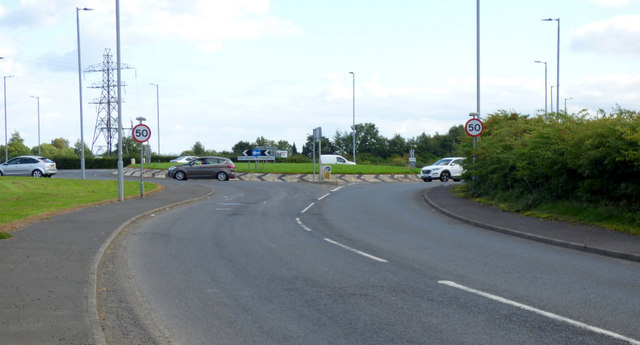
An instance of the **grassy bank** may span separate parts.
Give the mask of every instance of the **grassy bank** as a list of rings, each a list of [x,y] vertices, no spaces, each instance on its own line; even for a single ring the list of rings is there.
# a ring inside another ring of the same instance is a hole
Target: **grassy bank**
[[[29,177],[5,177],[0,178],[0,229],[4,234],[0,234],[0,238],[8,236],[7,232],[19,227],[34,218],[43,219],[60,212],[88,205],[117,200],[118,190],[117,181],[93,180],[50,179],[46,178],[36,179]],[[124,197],[137,196],[140,192],[140,185],[138,181],[124,181]],[[145,182],[145,191],[150,192],[158,188],[156,184]]]
[[[492,200],[484,198],[471,198],[474,200],[481,203],[495,206],[507,212],[519,213],[528,216],[550,220],[559,220],[568,222],[593,225],[620,232],[632,234],[640,236],[640,213],[617,206],[609,206],[584,202],[558,201],[548,202],[524,211],[518,206],[524,203],[521,201],[513,201],[509,202]],[[456,187],[454,193],[463,197],[469,197],[466,186],[461,185]]]

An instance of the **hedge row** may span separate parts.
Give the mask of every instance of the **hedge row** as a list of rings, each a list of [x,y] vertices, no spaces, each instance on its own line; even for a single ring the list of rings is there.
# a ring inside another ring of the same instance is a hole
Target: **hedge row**
[[[532,117],[503,111],[489,116],[485,123],[485,129],[477,145],[475,165],[468,159],[465,179],[469,181],[476,176],[472,191],[473,195],[504,201],[517,201],[524,210],[544,203],[557,200],[585,202],[621,206],[634,209],[640,208],[640,117],[638,112],[619,109],[615,113],[595,118],[582,114],[569,116],[556,114]]]

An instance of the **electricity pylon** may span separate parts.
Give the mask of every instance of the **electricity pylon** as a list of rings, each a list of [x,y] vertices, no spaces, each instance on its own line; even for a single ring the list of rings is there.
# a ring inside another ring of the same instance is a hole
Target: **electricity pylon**
[[[100,98],[88,103],[97,105],[97,114],[91,151],[96,155],[104,153],[111,155],[114,144],[117,144],[118,130],[118,114],[117,81],[113,74],[117,71],[117,67],[113,62],[112,55],[109,48],[106,48],[103,55],[103,62],[88,67],[84,72],[102,72],[102,82],[95,83],[88,88],[102,89]],[[121,64],[120,69],[133,69],[133,67],[125,64]],[[96,146],[96,142],[103,137],[105,141],[104,145],[100,145]],[[126,86],[126,83],[121,83],[120,86]]]

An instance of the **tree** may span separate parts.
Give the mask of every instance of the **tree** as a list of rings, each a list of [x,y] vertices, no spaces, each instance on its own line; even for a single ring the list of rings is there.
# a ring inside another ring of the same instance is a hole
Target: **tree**
[[[388,150],[390,155],[396,155],[401,156],[408,152],[409,150],[406,140],[399,135],[400,134],[395,134],[393,138],[389,140],[388,141]]]
[[[140,152],[140,144],[131,137],[124,137],[122,143],[122,150],[123,154],[128,155],[133,155]]]
[[[322,136],[320,140],[322,153],[335,153],[336,149],[328,138]],[[313,149],[313,135],[309,135],[306,143],[303,149],[302,154],[308,157],[312,157]],[[319,148],[318,143],[316,143],[315,147],[317,155]]]
[[[192,150],[193,154],[199,156],[201,156],[205,154],[206,152],[205,147],[199,142],[201,141],[198,141],[193,145]]]
[[[12,135],[8,142],[8,154],[9,158],[22,155],[30,155],[30,150],[24,143],[24,139],[21,138],[19,133],[16,130]],[[3,154],[4,156],[4,151]]]
[[[267,139],[262,136],[257,138],[255,144],[260,147],[276,147],[276,142],[272,140]]]
[[[69,146],[69,142],[67,139],[61,138],[56,138],[51,141],[51,144],[58,149],[61,150],[71,147]]]
[[[244,151],[248,150],[252,150],[252,144],[246,141],[240,141],[237,143],[232,147],[232,151],[234,154],[239,156],[242,155]]]
[[[74,145],[74,154],[79,157],[81,156],[81,151],[82,143],[81,145],[79,138]],[[84,154],[85,158],[88,157],[93,157],[93,154],[90,149],[85,142],[84,147]]]
[[[356,124],[356,151],[359,153],[369,153],[375,156],[386,158],[388,157],[388,148],[387,139],[383,137],[379,134],[379,131],[373,123],[367,123],[363,124]]]
[[[287,141],[283,140],[279,140],[276,145],[275,147],[282,150],[286,150],[287,152],[291,151],[291,146]]]

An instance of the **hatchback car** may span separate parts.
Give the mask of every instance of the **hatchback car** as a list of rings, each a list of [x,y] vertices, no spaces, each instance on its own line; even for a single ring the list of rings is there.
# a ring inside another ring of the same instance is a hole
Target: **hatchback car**
[[[178,180],[185,180],[189,178],[216,178],[221,181],[227,181],[231,178],[236,178],[236,165],[229,159],[222,157],[207,156],[205,157],[198,157],[185,164],[175,166],[168,168],[168,177],[177,179]]]
[[[459,181],[461,176],[464,171],[462,164],[464,157],[448,157],[446,158],[442,158],[432,165],[426,166],[422,168],[420,177],[424,182],[429,182],[435,179],[439,179],[443,182],[447,182],[450,178],[455,181]]]
[[[6,175],[7,176],[18,176],[49,177],[57,174],[56,163],[47,158],[39,156],[19,156],[11,159],[0,166],[0,176]]]

